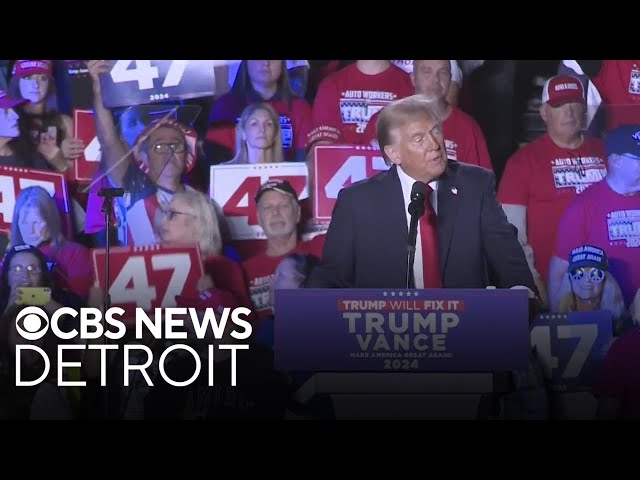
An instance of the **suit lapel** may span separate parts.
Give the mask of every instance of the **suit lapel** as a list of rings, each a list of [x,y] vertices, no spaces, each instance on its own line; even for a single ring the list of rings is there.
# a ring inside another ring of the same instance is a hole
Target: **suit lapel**
[[[456,180],[456,169],[449,165],[446,171],[439,179],[437,193],[438,238],[439,244],[439,254],[441,273],[443,277],[451,243],[459,205],[461,201],[460,194],[457,189]]]
[[[403,236],[406,245],[408,234],[408,227],[406,218],[405,205],[401,183],[397,173],[397,166],[393,165],[380,181],[384,184],[383,192],[384,196],[381,207],[384,211],[384,215],[388,215],[387,218],[393,222],[390,226],[393,230],[390,232],[380,232],[386,235],[398,232]]]

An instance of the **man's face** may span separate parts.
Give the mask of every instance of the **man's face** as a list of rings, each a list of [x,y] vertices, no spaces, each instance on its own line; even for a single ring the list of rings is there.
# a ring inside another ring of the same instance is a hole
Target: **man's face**
[[[446,98],[451,84],[451,68],[449,60],[419,60],[414,62],[414,70],[411,76],[415,89],[415,93],[424,95],[432,99],[438,99]]]
[[[584,127],[586,118],[586,110],[584,104],[577,102],[563,104],[557,107],[553,107],[547,103],[543,104],[541,108],[541,115],[547,127],[547,131],[553,136],[569,139],[577,138],[580,134]]]
[[[404,172],[415,180],[428,183],[439,177],[446,170],[447,159],[441,125],[434,117],[419,117],[392,132],[396,140],[393,144],[385,146],[385,152],[392,162],[400,166]]]
[[[618,174],[619,172],[619,177],[624,179],[630,193],[636,193],[640,192],[640,157],[629,153],[618,156],[614,162],[610,162],[610,169],[615,169]]]
[[[300,209],[296,200],[290,195],[273,190],[269,190],[261,195],[258,205],[258,219],[260,224],[264,231],[267,238],[285,236],[289,235],[296,231],[297,225],[300,219]]]
[[[15,138],[19,136],[19,131],[18,122],[19,116],[14,109],[10,108],[0,108],[0,137],[11,138]]]
[[[149,172],[152,179],[156,180],[161,176],[168,178],[175,178],[179,177],[183,174],[186,162],[187,150],[187,146],[185,138],[183,134],[172,127],[164,126],[156,129],[148,138],[147,153]]]

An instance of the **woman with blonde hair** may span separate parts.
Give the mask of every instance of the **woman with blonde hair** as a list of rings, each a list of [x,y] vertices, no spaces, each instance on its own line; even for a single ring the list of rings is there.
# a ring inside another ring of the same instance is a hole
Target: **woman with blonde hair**
[[[201,192],[195,191],[185,191],[176,193],[167,207],[160,210],[156,223],[157,236],[162,244],[175,244],[198,243],[203,259],[205,275],[199,283],[199,290],[220,289],[232,293],[241,306],[251,307],[247,286],[240,265],[223,255],[223,246],[217,213],[213,201]]]
[[[245,108],[236,127],[236,144],[235,157],[224,164],[243,164],[276,163],[284,162],[283,148],[280,139],[282,134],[278,115],[271,105],[264,103],[254,103]]]
[[[608,270],[608,263],[606,254],[601,248],[585,245],[574,249],[571,254],[568,270],[564,277],[560,287],[558,296],[560,300],[559,308],[557,313],[603,310],[609,311],[612,315],[614,320],[614,334],[619,334],[625,327],[626,314],[624,301],[620,287],[618,283]]]

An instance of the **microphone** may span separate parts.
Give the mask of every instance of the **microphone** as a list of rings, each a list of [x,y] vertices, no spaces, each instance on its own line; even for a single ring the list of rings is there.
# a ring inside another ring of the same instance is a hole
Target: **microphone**
[[[98,193],[99,198],[100,197],[120,197],[124,196],[125,191],[124,188],[101,188]]]
[[[417,181],[413,184],[410,197],[411,201],[408,207],[408,213],[412,216],[416,215],[418,219],[424,214],[425,210],[426,186],[425,182]]]
[[[406,282],[406,288],[409,289],[411,285],[411,280],[413,276],[413,266],[415,258],[416,244],[418,225],[419,218],[425,213],[425,200],[427,192],[426,183],[417,180],[412,187],[410,198],[411,200],[408,208],[408,212],[411,216],[408,237],[408,247]]]

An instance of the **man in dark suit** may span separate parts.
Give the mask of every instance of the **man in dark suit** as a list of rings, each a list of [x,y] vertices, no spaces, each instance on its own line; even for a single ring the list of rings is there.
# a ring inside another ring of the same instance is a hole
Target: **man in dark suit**
[[[343,189],[339,194],[327,235],[321,264],[315,268],[305,286],[312,288],[406,288],[409,217],[408,211],[413,183],[420,181],[428,185],[426,212],[422,217],[416,243],[416,251],[411,286],[418,288],[484,288],[492,284],[499,288],[523,286],[537,293],[536,288],[514,228],[508,221],[495,197],[495,178],[492,172],[483,168],[447,160],[441,126],[430,100],[418,94],[394,102],[381,110],[376,131],[381,151],[387,163],[394,163],[390,170]],[[493,280],[489,281],[489,271],[493,272]]]

